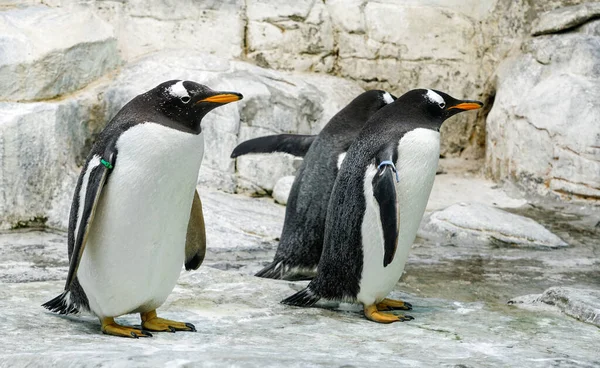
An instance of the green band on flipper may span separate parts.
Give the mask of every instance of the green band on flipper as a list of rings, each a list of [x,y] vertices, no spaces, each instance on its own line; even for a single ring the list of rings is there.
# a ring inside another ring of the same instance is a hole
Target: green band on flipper
[[[101,158],[100,163],[103,165],[107,168],[109,169],[113,169],[113,165],[109,162],[103,159],[102,160]]]

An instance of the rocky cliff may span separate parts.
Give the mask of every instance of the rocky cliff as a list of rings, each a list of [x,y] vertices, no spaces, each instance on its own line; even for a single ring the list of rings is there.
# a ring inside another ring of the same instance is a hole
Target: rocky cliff
[[[546,195],[595,203],[600,197],[600,129],[597,123],[600,106],[595,90],[600,70],[598,4],[574,0],[541,1],[447,0],[408,1],[310,0],[287,2],[270,0],[186,1],[163,0],[143,1],[62,0],[24,1],[0,0],[0,228],[9,228],[34,222],[64,229],[76,176],[95,135],[127,100],[167,79],[190,79],[218,88],[237,90],[247,97],[240,103],[209,114],[205,122],[206,154],[198,182],[224,191],[271,192],[278,179],[294,173],[293,159],[283,155],[229,159],[230,150],[244,139],[280,132],[316,133],[335,112],[363,89],[382,88],[398,95],[415,87],[437,88],[463,98],[478,98],[487,102],[487,110],[457,118],[443,128],[442,155],[474,159],[485,157],[485,172],[498,181],[508,179]]]

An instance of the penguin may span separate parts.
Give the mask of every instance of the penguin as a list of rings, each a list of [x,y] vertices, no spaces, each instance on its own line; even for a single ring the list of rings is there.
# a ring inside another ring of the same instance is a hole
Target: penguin
[[[390,310],[412,310],[412,304],[386,298],[403,273],[409,250],[414,240],[432,188],[438,164],[440,149],[439,129],[444,121],[457,113],[482,107],[481,101],[458,100],[442,92],[429,89],[416,89],[408,92],[372,116],[348,150],[335,181],[328,206],[322,255],[316,276],[305,289],[283,300],[283,304],[306,307],[312,306],[322,298],[335,301],[361,303],[367,320],[384,323],[412,320],[412,316],[381,313]]]
[[[64,315],[86,310],[99,317],[103,334],[134,338],[152,336],[151,331],[196,331],[194,324],[158,318],[156,311],[174,288],[183,264],[189,270],[198,268],[204,258],[205,236],[201,201],[195,189],[205,143],[200,120],[214,108],[242,99],[242,94],[234,92],[217,92],[208,87],[191,81],[171,80],[135,97],[120,110],[99,135],[89,154],[78,179],[71,207],[68,232],[69,271],[63,293],[42,305],[47,309]],[[141,328],[118,325],[113,318],[130,313],[141,313]]]
[[[244,142],[234,149],[232,158],[246,153],[269,152],[284,152],[305,157],[294,180],[287,203],[284,225],[274,260],[255,275],[259,277],[292,280],[311,279],[314,275],[321,256],[326,213],[330,194],[340,166],[348,148],[354,140],[367,120],[381,108],[394,101],[395,97],[387,92],[379,90],[370,90],[359,95],[333,117],[317,136],[309,136],[285,134],[258,138]]]

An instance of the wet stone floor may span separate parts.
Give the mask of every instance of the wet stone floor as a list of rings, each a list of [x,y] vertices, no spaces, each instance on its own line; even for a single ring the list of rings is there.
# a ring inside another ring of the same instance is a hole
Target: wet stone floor
[[[600,329],[596,324],[583,322],[550,305],[523,308],[506,302],[522,295],[540,294],[550,287],[568,287],[574,290],[600,290],[600,236],[589,217],[542,210],[529,206],[511,209],[515,213],[532,217],[569,243],[569,247],[554,250],[512,247],[499,244],[455,244],[451,242],[432,243],[418,238],[412,249],[406,271],[391,296],[413,303],[413,321],[382,326],[364,319],[360,307],[348,304],[332,305],[328,308],[294,308],[279,304],[280,300],[303,287],[306,282],[272,281],[251,276],[270,260],[274,253],[283,221],[285,208],[266,198],[259,199],[208,191],[202,192],[207,230],[208,248],[206,260],[197,272],[183,272],[176,288],[159,312],[160,316],[194,323],[198,332],[157,333],[151,338],[134,340],[101,335],[98,320],[89,316],[62,317],[46,312],[40,305],[60,292],[67,272],[66,235],[60,232],[24,230],[0,234],[0,367],[47,366],[70,367],[90,366],[133,367],[365,367],[379,365],[412,367],[600,367]],[[130,315],[117,319],[125,324],[139,324],[138,316]]]

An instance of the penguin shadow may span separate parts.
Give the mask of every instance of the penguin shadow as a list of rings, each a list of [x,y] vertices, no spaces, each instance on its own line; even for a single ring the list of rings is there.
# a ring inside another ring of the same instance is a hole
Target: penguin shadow
[[[96,318],[90,316],[80,315],[65,315],[57,314],[50,312],[45,312],[46,315],[54,319],[58,318],[69,323],[66,325],[73,329],[78,331],[78,333],[84,333],[90,335],[96,335],[101,334],[100,329],[101,326],[99,322]]]

